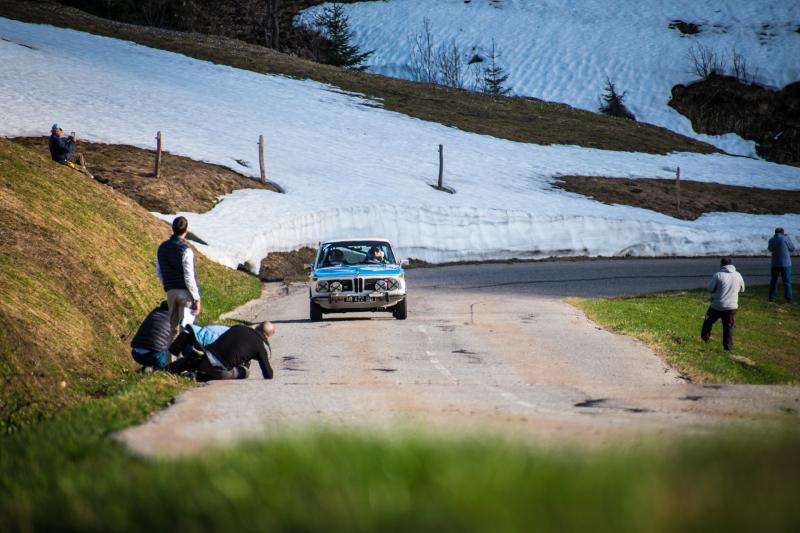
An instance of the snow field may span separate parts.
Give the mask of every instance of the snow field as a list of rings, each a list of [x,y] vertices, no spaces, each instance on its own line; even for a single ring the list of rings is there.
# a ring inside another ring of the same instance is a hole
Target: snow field
[[[682,153],[663,156],[559,146],[528,145],[465,132],[375,108],[375,103],[319,83],[258,74],[204,62],[122,41],[46,26],[25,24],[0,18],[0,136],[46,134],[54,121],[85,139],[153,148],[153,133],[162,130],[167,151],[226,166],[253,177],[257,176],[257,137],[265,134],[268,176],[285,188],[287,195],[258,190],[242,190],[226,196],[213,210],[203,214],[186,213],[192,231],[209,244],[198,247],[211,258],[233,267],[245,262],[254,271],[267,252],[291,250],[334,238],[385,236],[394,242],[400,255],[435,262],[492,258],[566,256],[753,254],[763,252],[773,228],[780,224],[793,234],[800,230],[800,216],[717,214],[689,222],[626,206],[609,206],[550,187],[555,175],[570,174],[672,178],[678,164],[685,179],[785,189],[800,189],[800,169],[739,157]],[[430,188],[437,176],[439,144],[445,144],[445,183],[458,190],[454,196]],[[249,167],[240,166],[235,159],[249,161]]]
[[[549,101],[560,102],[595,112],[608,77],[620,92],[627,92],[625,103],[638,119],[710,143],[732,154],[755,155],[754,143],[736,135],[710,136],[693,132],[690,121],[668,106],[672,86],[696,81],[689,58],[689,49],[697,43],[723,55],[729,66],[732,50],[742,55],[759,83],[777,87],[800,80],[800,35],[795,31],[800,25],[800,2],[781,0],[733,0],[722,2],[711,0],[583,0],[567,2],[560,0],[391,0],[343,5],[357,44],[362,50],[376,50],[369,59],[370,71],[412,80],[410,38],[421,31],[427,18],[438,44],[456,41],[469,57],[476,53],[486,56],[494,39],[514,94],[532,96]],[[668,26],[673,19],[702,24],[701,33],[687,37]],[[299,14],[296,23],[310,20],[325,7],[324,3]]]

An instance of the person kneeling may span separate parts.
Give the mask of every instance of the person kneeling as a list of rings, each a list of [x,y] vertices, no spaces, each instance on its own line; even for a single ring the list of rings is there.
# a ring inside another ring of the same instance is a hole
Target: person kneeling
[[[259,364],[264,379],[273,379],[273,370],[270,364],[271,352],[269,339],[275,332],[274,325],[270,322],[262,322],[253,328],[246,326],[233,326],[226,331],[214,342],[201,348],[204,353],[193,366],[196,373],[196,379],[200,381],[238,379],[246,379],[248,375],[248,368],[251,360],[256,360]]]
[[[134,360],[143,366],[141,371],[164,370],[169,362],[168,351],[171,337],[169,316],[167,308],[167,302],[163,301],[160,305],[151,311],[141,324],[130,344],[132,349],[131,354]]]

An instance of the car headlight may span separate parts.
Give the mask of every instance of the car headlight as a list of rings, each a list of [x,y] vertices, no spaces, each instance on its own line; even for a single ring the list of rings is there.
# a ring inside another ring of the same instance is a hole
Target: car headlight
[[[317,283],[316,287],[316,291],[319,292],[328,292],[329,288],[329,283],[326,281],[321,281]]]
[[[341,282],[337,281],[335,281],[330,283],[329,288],[328,288],[330,292],[340,292],[343,290],[343,286]]]
[[[389,291],[399,289],[400,283],[397,279],[387,278],[385,279],[381,279],[376,281],[375,286],[375,291]]]

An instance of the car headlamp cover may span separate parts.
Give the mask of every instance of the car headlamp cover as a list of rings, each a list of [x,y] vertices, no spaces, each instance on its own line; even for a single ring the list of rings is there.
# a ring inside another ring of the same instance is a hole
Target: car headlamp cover
[[[329,283],[326,281],[319,281],[316,286],[316,290],[319,292],[327,292],[329,289]]]
[[[333,281],[335,282],[331,282],[328,288],[330,292],[340,292],[343,290],[343,286],[341,282],[337,281]]]
[[[384,278],[376,281],[375,286],[375,290],[380,291],[395,290],[399,288],[400,284],[397,279],[389,278]]]

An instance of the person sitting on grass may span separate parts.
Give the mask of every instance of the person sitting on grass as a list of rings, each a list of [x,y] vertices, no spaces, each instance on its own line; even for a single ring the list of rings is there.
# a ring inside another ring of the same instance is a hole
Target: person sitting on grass
[[[134,360],[142,365],[141,372],[148,372],[154,370],[162,370],[166,368],[169,362],[168,350],[171,340],[171,330],[167,302],[163,300],[160,305],[151,311],[144,320],[138,329],[130,344],[132,349],[131,353]]]
[[[58,124],[53,124],[51,128],[51,134],[48,141],[48,144],[52,160],[61,164],[67,165],[87,173],[85,165],[85,159],[81,153],[74,153],[76,142],[76,138],[74,132],[67,137],[64,137],[64,133]]]
[[[722,343],[725,350],[730,351],[733,347],[733,342],[736,312],[738,308],[738,294],[745,292],[745,286],[743,278],[736,270],[730,257],[723,257],[720,262],[721,268],[712,278],[707,287],[713,293],[708,298],[710,305],[706,313],[701,330],[701,338],[705,343],[709,342],[713,325],[718,319],[722,319],[723,334]]]

